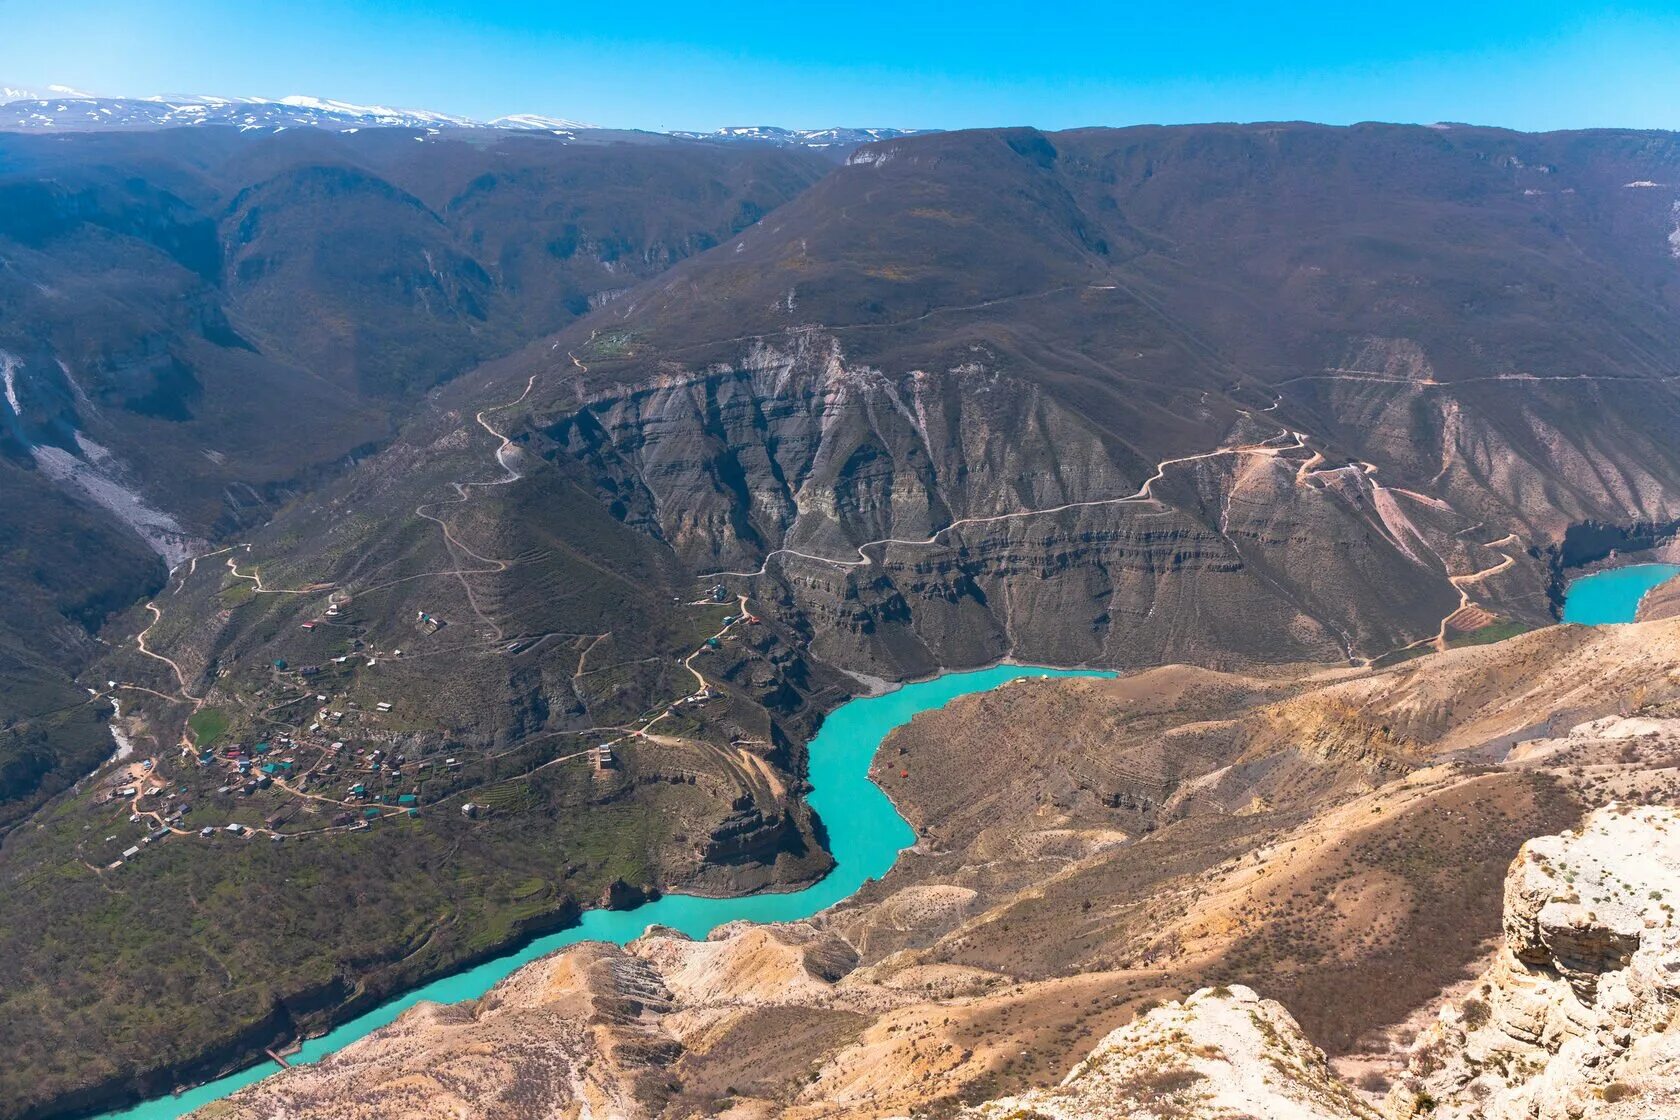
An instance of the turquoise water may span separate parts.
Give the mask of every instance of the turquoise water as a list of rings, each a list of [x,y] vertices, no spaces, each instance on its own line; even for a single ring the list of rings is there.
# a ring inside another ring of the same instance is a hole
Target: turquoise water
[[[1680,565],[1649,563],[1609,569],[1573,580],[1566,587],[1563,622],[1590,624],[1628,623],[1634,621],[1639,604],[1645,594],[1659,584],[1680,573]]]
[[[807,799],[824,823],[836,866],[823,880],[801,891],[724,899],[669,895],[630,911],[587,910],[578,926],[537,940],[518,952],[432,982],[304,1044],[292,1063],[315,1062],[393,1020],[403,1011],[421,1001],[455,1002],[476,998],[520,966],[563,947],[588,939],[627,943],[655,922],[701,939],[718,925],[734,921],[775,922],[806,918],[850,896],[868,879],[881,877],[893,866],[899,851],[915,842],[915,835],[884,793],[868,779],[868,768],[883,737],[920,712],[935,709],[960,696],[987,690],[1021,677],[1114,677],[1114,672],[997,665],[988,669],[948,674],[880,696],[855,699],[832,711],[809,746],[809,777],[814,788]],[[172,1120],[277,1072],[266,1063],[173,1096],[105,1115],[101,1120]]]

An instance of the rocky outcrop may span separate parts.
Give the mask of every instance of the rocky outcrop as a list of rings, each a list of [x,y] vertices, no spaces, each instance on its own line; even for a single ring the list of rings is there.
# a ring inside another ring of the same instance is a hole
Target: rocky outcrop
[[[1058,1086],[998,1099],[963,1111],[966,1120],[1150,1120],[1170,1117],[1180,1120],[1234,1116],[1287,1117],[1291,1120],[1376,1120],[1378,1113],[1333,1073],[1325,1056],[1304,1034],[1282,1004],[1262,999],[1248,987],[1202,988],[1181,1002],[1159,1007],[1109,1034]]]
[[[1640,602],[1636,616],[1636,621],[1652,621],[1680,616],[1680,577],[1676,577],[1661,584],[1647,592]]]
[[[1204,408],[1168,443],[1157,436],[1122,445],[1040,384],[976,361],[893,374],[848,355],[835,334],[811,328],[774,343],[755,341],[736,362],[613,385],[534,420],[533,445],[582,471],[616,519],[668,544],[699,572],[722,571],[811,637],[813,653],[832,663],[882,675],[908,676],[1007,656],[1056,664],[1332,660],[1360,650],[1378,654],[1435,629],[1458,597],[1444,579],[1448,569],[1492,568],[1502,557],[1454,535],[1474,528],[1442,503],[1388,490],[1359,468],[1326,468],[1317,447],[1279,422],[1226,404]],[[1157,608],[1192,602],[1221,604],[1217,611]]]
[[[1680,752],[1680,721],[1659,713],[1584,722],[1555,740],[1493,733],[1545,719],[1535,683],[1562,712],[1574,707],[1566,679],[1614,704],[1618,689],[1653,695],[1675,662],[1669,626],[1600,628],[1563,628],[1336,683],[1278,682],[1173,667],[1110,682],[1020,683],[917,720],[886,743],[895,792],[922,827],[919,849],[845,905],[803,923],[723,926],[701,941],[658,927],[626,946],[579,945],[526,967],[472,1005],[418,1008],[320,1064],[289,1071],[232,1097],[218,1118],[318,1120],[593,1114],[640,1118],[704,1115],[791,1120],[964,1113],[969,1119],[1224,1120],[1237,1116],[1315,1120],[1641,1120],[1680,1113],[1680,1032],[1668,1027],[1680,996],[1680,943],[1670,911],[1680,886],[1680,809],[1602,808],[1573,831],[1526,842],[1500,891],[1500,872],[1537,820],[1579,819],[1546,784],[1572,775],[1650,797],[1665,789]],[[1199,743],[1223,783],[1200,796],[1220,803],[1244,783],[1282,805],[1291,790],[1322,807],[1296,819],[1272,809],[1202,807],[1136,837],[1095,826],[1117,812],[1105,795],[1198,783],[1162,768]],[[1354,1033],[1439,1014],[1410,1050],[1396,1042],[1390,1062],[1337,1077],[1314,1039],[1345,1060],[1324,1005],[1386,1000]],[[1385,780],[1358,749],[1376,731],[1419,768]],[[986,730],[984,757],[940,759],[934,744],[968,742],[957,715]],[[1508,755],[1499,766],[1424,765],[1472,744]],[[912,785],[903,775],[961,767],[973,786]],[[1464,967],[1496,935],[1498,958],[1466,988]],[[1218,978],[1180,1002],[1153,1002]],[[1255,994],[1262,980],[1289,1006]],[[1107,766],[1079,775],[1079,757]],[[1554,760],[1544,783],[1529,771]]]
[[[1668,1116],[1680,1113],[1680,1029],[1672,1021],[1680,1003],[1680,930],[1674,923],[1674,905],[1680,898],[1680,813],[1671,808],[1612,808],[1595,812],[1577,833],[1539,838],[1526,845],[1507,878],[1504,940],[1498,957],[1474,995],[1444,1012],[1413,1055],[1412,1076],[1390,1104],[1394,1116],[1420,1114],[1466,1120],[1586,1120],[1590,1118]]]

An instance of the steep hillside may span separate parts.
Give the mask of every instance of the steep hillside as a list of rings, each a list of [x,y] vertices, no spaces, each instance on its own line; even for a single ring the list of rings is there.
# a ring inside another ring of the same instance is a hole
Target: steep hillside
[[[218,240],[231,328],[259,356],[285,349],[327,391],[382,409],[532,330],[560,329],[434,388],[384,448],[291,502],[233,550],[190,566],[152,606],[124,618],[89,682],[121,681],[131,733],[158,755],[272,734],[306,740],[323,709],[400,741],[405,758],[466,760],[478,773],[410,794],[456,812],[468,789],[583,756],[602,731],[651,755],[692,752],[718,780],[682,826],[637,835],[631,881],[738,889],[808,877],[822,864],[799,806],[803,739],[856,673],[891,679],[1000,659],[1140,668],[1172,661],[1245,672],[1288,663],[1385,664],[1548,624],[1572,526],[1665,526],[1680,520],[1680,419],[1668,357],[1680,341],[1671,187],[1680,146],[1668,135],[1284,125],[930,135],[874,144],[752,226],[753,182],[677,193],[717,246],[646,224],[611,234],[526,201],[561,189],[580,148],[488,180],[482,160],[513,158],[541,140],[449,141],[311,136],[246,153]],[[926,928],[868,933],[883,953],[949,952],[965,966],[1043,975],[1197,957],[1200,925],[1139,946],[1163,881],[1228,859],[1368,785],[1408,775],[1458,726],[1450,695],[1356,719],[1311,705],[1253,709],[1290,691],[1270,676],[1183,684],[1203,727],[1157,724],[1106,771],[1065,743],[1021,740],[1012,753],[1053,759],[1054,789],[984,765],[987,787],[949,791],[950,818],[917,820],[950,843],[948,898],[1038,885],[1040,868],[1000,856],[976,812],[1065,802],[1073,821],[1032,842],[1096,861],[1019,915],[1034,937],[955,933],[967,909],[936,905]],[[1479,921],[1442,924],[1415,910],[1351,965],[1327,937],[1300,941],[1270,925],[1223,949],[1217,979],[1278,975],[1309,1031],[1335,1049],[1350,1045],[1473,957],[1500,866],[1536,821],[1564,821],[1572,809],[1552,778],[1512,771],[1461,789],[1463,829],[1396,810],[1346,864],[1303,872],[1288,895],[1245,903],[1274,918],[1373,875],[1398,897],[1442,892]],[[382,257],[299,251],[314,228],[354,246],[364,227],[399,249],[390,274]],[[621,152],[625,188],[600,195],[651,212],[630,185],[680,143]],[[1087,937],[1052,935],[1079,894],[1115,900]],[[1149,829],[1176,837],[1143,862],[1105,863],[1100,853]],[[1341,1006],[1295,995],[1332,973],[1372,998]],[[613,859],[593,858],[585,891],[544,894],[547,912],[620,876]],[[560,794],[543,802],[564,848],[579,828]],[[30,863],[62,857],[69,830],[31,845]],[[783,160],[770,150],[705,148],[706,159]],[[517,819],[489,830],[487,850],[524,839]],[[732,822],[723,806],[746,790],[758,816]],[[1389,868],[1393,851],[1421,846],[1429,861]],[[1383,986],[1377,976],[1415,966],[1415,983]],[[325,311],[346,302],[367,312],[345,325]],[[271,789],[251,795],[271,813],[291,803]],[[594,295],[561,314],[566,290]]]
[[[941,134],[874,145],[763,224],[598,312],[577,328],[483,371],[475,383],[508,392],[537,376],[513,437],[545,460],[579,463],[614,516],[664,542],[687,564],[777,604],[829,661],[888,676],[996,659],[1136,664],[1376,657],[1427,641],[1441,647],[1497,622],[1506,632],[1549,620],[1553,546],[1571,525],[1673,522],[1677,412],[1669,355],[1680,340],[1670,187],[1680,150],[1668,134],[1591,133],[1530,136],[1485,129],[1283,126]]]
[[[890,789],[937,844],[832,917],[883,986],[948,966],[1029,981],[1126,971],[1125,991],[1079,1031],[1189,978],[1261,985],[1341,1058],[1468,968],[1496,920],[1498,871],[1536,826],[1563,827],[1581,807],[1574,781],[1554,767],[1432,772],[1444,752],[1494,750],[1613,695],[1646,705],[1670,686],[1654,666],[1569,629],[1485,651],[1462,649],[1550,623],[1558,576],[1600,540],[1646,540],[1680,521],[1680,425],[1674,135],[1292,125],[936,134],[867,145],[829,175],[811,152],[652,138],[552,145],[541,136],[194,132],[165,160],[138,134],[6,141],[27,228],[5,244],[35,271],[0,295],[43,330],[3,338],[18,459],[133,523],[179,565],[162,593],[117,619],[83,684],[114,700],[158,792],[116,793],[144,771],[109,768],[0,851],[0,873],[44,892],[0,937],[23,966],[9,1021],[37,1044],[16,1075],[38,1102],[114,1098],[208,1072],[596,902],[677,885],[726,892],[807,881],[827,864],[803,794],[804,744],[823,712],[865,682],[999,660],[1185,669],[1134,679],[1134,708],[1019,709],[986,708],[999,751],[978,762],[908,736]],[[1000,1001],[974,1023],[1030,1017],[925,1094],[948,1104],[1050,1072],[1072,1052],[1042,1001]],[[174,838],[115,868],[122,846],[157,827],[197,843],[182,802],[282,843],[244,861],[197,863]],[[297,956],[220,955],[221,932],[271,910],[296,915],[310,933]],[[170,1053],[106,1045],[142,1034],[108,979],[153,975]],[[357,926],[321,926],[311,890],[345,873],[366,880]],[[812,1097],[915,1096],[845,1064],[812,1081]],[[148,923],[203,898],[202,925],[159,946]],[[1242,861],[1287,839],[1293,869],[1254,886]],[[88,938],[40,939],[36,918],[98,911]],[[1372,908],[1394,913],[1344,959],[1340,924]],[[1400,666],[1328,688],[1300,665]],[[102,979],[64,996],[44,983],[76,960]],[[73,331],[55,291],[101,309],[95,330]],[[243,994],[221,1023],[199,1010],[220,984]],[[1310,840],[1330,819],[1351,838],[1333,858]],[[1576,650],[1617,653],[1625,674],[1611,681]],[[1548,693],[1517,686],[1543,664],[1559,665]],[[110,1056],[102,1067],[63,1059],[80,1045]],[[1325,976],[1361,998],[1326,999]],[[1450,921],[1414,901],[1450,899]]]
[[[598,134],[587,142],[489,131],[446,138],[416,129],[244,133],[230,128],[58,136],[0,134],[0,454],[16,477],[13,539],[30,542],[18,564],[56,573],[43,580],[8,581],[0,618],[9,654],[39,679],[0,698],[0,727],[30,720],[27,748],[8,729],[0,824],[11,820],[10,801],[88,770],[90,712],[59,718],[104,618],[161,584],[161,570],[266,520],[281,503],[341,472],[385,442],[437,383],[581,316],[630,285],[733,235],[820,177],[828,163],[807,151],[718,147],[660,137]]]
[[[490,1118],[587,1109],[628,1117],[1094,1116],[1208,1118],[1244,1114],[1358,1119],[1443,1113],[1491,1119],[1500,1100],[1584,1101],[1615,1117],[1614,1101],[1663,1102],[1672,942],[1665,920],[1674,810],[1637,806],[1674,798],[1680,751],[1680,629],[1660,623],[1592,632],[1564,627],[1379,672],[1266,681],[1171,667],[1110,682],[1023,681],[916,718],[883,746],[882,770],[925,778],[887,781],[921,838],[882,882],[807,923],[724,927],[701,943],[656,927],[630,946],[580,945],[533,963],[472,1004],[421,1007],[330,1058],[273,1077],[199,1113],[229,1120],[452,1116],[464,1106]],[[1162,756],[1186,760],[1161,800],[1140,805],[1141,790],[1160,791]],[[1235,764],[1177,746],[1235,742]],[[1015,751],[1031,741],[1056,755],[1018,766]],[[1579,835],[1523,842],[1579,823]],[[1527,718],[1559,725],[1523,733]]]

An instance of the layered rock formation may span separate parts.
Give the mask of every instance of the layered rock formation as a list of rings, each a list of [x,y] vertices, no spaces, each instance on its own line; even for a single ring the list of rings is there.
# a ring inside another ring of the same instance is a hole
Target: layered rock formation
[[[1470,997],[1443,1012],[1414,1055],[1410,1079],[1391,1104],[1394,1115],[1425,1113],[1454,1120],[1579,1120],[1680,1115],[1680,953],[1674,907],[1680,898],[1680,810],[1620,806],[1596,812],[1574,833],[1539,838],[1525,845],[1506,882],[1504,939],[1495,962]]]

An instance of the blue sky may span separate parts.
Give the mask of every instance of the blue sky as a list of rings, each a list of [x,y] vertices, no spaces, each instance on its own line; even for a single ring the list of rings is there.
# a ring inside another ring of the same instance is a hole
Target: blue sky
[[[327,0],[306,4],[189,0],[0,0],[0,83],[29,86],[58,82],[103,93],[205,92],[277,96],[298,93],[488,116],[533,111],[613,126],[665,129],[765,123],[809,128],[834,124],[938,127],[1031,124],[1046,128],[1214,120],[1465,121],[1534,129],[1592,125],[1680,128],[1680,2],[1597,7],[1540,0],[1451,4],[1295,3],[929,3],[541,4],[494,0],[448,4],[400,0]]]

